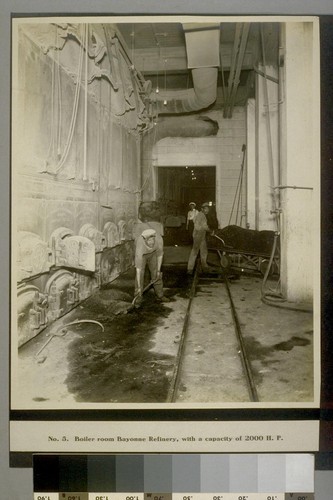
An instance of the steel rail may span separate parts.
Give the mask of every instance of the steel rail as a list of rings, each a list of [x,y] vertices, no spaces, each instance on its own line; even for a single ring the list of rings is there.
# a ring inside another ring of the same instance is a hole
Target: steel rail
[[[241,359],[249,393],[250,398],[252,402],[258,402],[259,400],[256,387],[254,381],[250,362],[247,355],[244,341],[237,313],[232,297],[228,280],[227,276],[225,276],[225,281],[224,281],[227,291],[231,307],[232,314],[235,326],[236,334],[239,346],[239,352]]]
[[[179,347],[175,361],[174,370],[167,397],[165,402],[176,402],[178,390],[181,377],[182,367],[187,335],[192,304],[198,281],[198,270],[196,269],[190,291],[188,304],[184,320]],[[232,316],[234,323],[237,340],[244,374],[251,402],[258,402],[259,400],[253,376],[250,362],[247,355],[243,337],[236,309],[233,301],[227,276],[223,272],[223,281],[225,285],[230,303]]]
[[[189,300],[185,316],[180,341],[179,348],[177,353],[173,375],[168,393],[166,402],[175,402],[178,390],[184,354],[185,344],[186,336],[187,338],[189,320],[190,316],[190,312],[197,284],[198,278],[198,271],[196,266],[195,272],[192,283],[189,296]]]

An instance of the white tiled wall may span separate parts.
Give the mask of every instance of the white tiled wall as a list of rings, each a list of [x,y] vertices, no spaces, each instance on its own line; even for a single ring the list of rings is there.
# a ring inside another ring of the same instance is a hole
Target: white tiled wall
[[[205,114],[210,118],[217,121],[219,125],[218,135],[212,137],[192,138],[166,138],[159,141],[154,147],[153,156],[155,166],[216,166],[216,205],[220,228],[228,224],[235,195],[243,158],[242,147],[246,140],[246,133],[245,112],[244,108],[235,108],[231,119],[223,119],[223,111],[215,111]],[[230,223],[235,223],[234,218]],[[245,182],[244,184],[244,195],[245,193]]]

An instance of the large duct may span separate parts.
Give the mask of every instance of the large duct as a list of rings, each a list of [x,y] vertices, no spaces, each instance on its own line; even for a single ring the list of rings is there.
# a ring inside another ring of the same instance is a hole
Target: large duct
[[[150,131],[142,136],[142,149],[145,153],[144,154],[149,156],[148,150],[153,147],[156,142],[164,138],[171,137],[181,137],[185,138],[194,137],[205,137],[214,136],[218,133],[219,127],[217,122],[206,116],[167,116],[159,117],[158,121]]]
[[[157,142],[164,138],[171,137],[180,137],[184,138],[195,137],[204,137],[216,135],[218,131],[218,123],[208,117],[200,115],[198,116],[181,116],[175,115],[173,116],[167,116],[159,117],[155,125],[149,132],[142,135],[141,150],[141,160],[143,180],[141,191],[142,199],[151,199],[154,197],[151,170],[154,162],[153,157],[153,149]]]
[[[187,113],[201,110],[207,108],[216,101],[217,93],[217,84],[218,68],[197,68],[192,70],[192,77],[194,87],[185,91],[174,91],[164,95],[160,93],[161,100],[156,100],[156,114],[172,114]]]
[[[219,127],[217,122],[205,116],[170,116],[166,117],[160,117],[156,125],[156,132],[155,140],[157,141],[163,138],[170,137],[204,137],[213,136],[217,134]]]
[[[217,97],[217,83],[219,60],[220,28],[219,25],[196,24],[192,25],[183,25],[185,33],[188,67],[192,68],[192,72],[193,88],[183,91],[170,91],[164,94],[161,92],[155,95],[152,100],[156,106],[156,114],[170,114],[189,113],[205,109],[214,103]]]

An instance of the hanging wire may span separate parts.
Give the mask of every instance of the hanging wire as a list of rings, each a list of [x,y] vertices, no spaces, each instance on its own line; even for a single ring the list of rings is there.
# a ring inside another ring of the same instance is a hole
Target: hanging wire
[[[238,221],[240,206],[242,206],[242,201],[243,195],[242,191],[243,183],[243,165],[242,167],[240,176],[239,189],[239,194],[237,206],[236,219],[236,225]],[[240,221],[239,225],[241,226],[242,219],[242,215],[240,212]],[[242,212],[242,207],[241,210]]]
[[[223,106],[226,100],[226,88],[224,74],[224,69],[222,57],[222,53],[220,50],[220,59],[221,69],[222,87],[223,104]]]
[[[151,163],[149,169],[142,185],[139,191],[137,192],[142,193],[142,191],[143,191],[151,177],[151,176],[153,169],[153,162],[151,157]],[[158,125],[154,126],[153,132],[149,138],[148,140],[150,139],[149,147],[148,150],[152,152],[154,146],[156,142],[157,130],[157,126]]]
[[[132,24],[131,41],[131,60],[133,68],[135,66],[134,62],[134,58],[135,40],[135,26],[136,25]]]
[[[158,49],[158,61],[156,77],[156,88],[155,92],[158,93],[159,93],[159,79],[160,61],[161,56],[160,47],[160,43],[158,39],[155,31],[154,24],[152,24],[152,30],[156,45]]]
[[[61,140],[62,118],[62,99],[61,86],[60,63],[60,52],[58,48],[57,52],[57,85],[58,83],[57,90],[57,95],[58,113],[58,117],[57,140],[57,157],[60,157],[61,147]],[[57,47],[58,47],[58,43],[59,31],[57,27],[57,29]]]
[[[50,141],[46,157],[47,161],[51,157],[49,156],[54,156],[54,103],[55,81],[55,60],[54,57],[52,61],[51,78],[51,120]]]
[[[152,152],[154,146],[156,142],[158,122],[158,109],[156,99],[152,102],[152,106],[156,105],[156,116],[152,108],[153,124],[153,131],[148,138],[148,150]],[[156,93],[160,92],[159,91],[159,76],[160,54],[160,44],[156,36],[154,29],[154,25],[152,25],[153,32],[158,50],[158,66],[156,78],[157,78]],[[152,178],[153,166],[153,162],[151,157],[151,163],[149,168],[147,174],[141,187],[138,191],[138,193],[142,193],[146,186],[148,182]],[[165,73],[164,78],[165,76],[164,84],[166,90],[166,64],[167,60],[165,58]]]
[[[84,92],[84,128],[83,149],[83,180],[87,180],[87,157],[88,123],[88,44],[89,28],[89,24],[86,24],[85,27],[84,41],[85,49],[85,69]]]
[[[160,60],[160,46],[159,42],[157,42],[158,50],[158,63],[157,67],[156,84],[156,94],[159,93],[159,78]]]
[[[164,62],[164,98],[163,103],[166,107],[167,103],[167,80],[166,71],[167,59],[165,59]]]
[[[240,196],[241,196],[241,190],[243,174],[244,169],[245,157],[245,153],[246,149],[244,144],[242,148],[243,154],[243,156],[242,163],[237,184],[235,194],[231,211],[229,219],[228,225],[230,225],[233,214],[236,201],[237,200],[238,202],[237,206],[238,205],[235,224],[236,223],[237,224],[238,213]]]
[[[167,59],[165,59],[164,62],[164,90],[166,93],[166,86],[167,88],[166,81],[166,67]]]
[[[271,128],[270,121],[271,123],[270,106],[268,92],[267,78],[266,69],[266,60],[264,40],[264,35],[263,26],[261,23],[260,27],[261,43],[263,61],[264,77],[264,93],[266,104],[266,117],[267,131],[268,151],[269,169],[271,186],[275,186],[275,181],[273,156],[272,137]],[[272,196],[272,200],[273,212],[277,215],[277,196],[274,190]],[[275,219],[277,230],[279,230],[279,219],[278,214]]]
[[[68,136],[63,154],[57,165],[55,171],[57,175],[63,168],[69,152],[73,137],[75,125],[77,117],[78,110],[78,106],[80,91],[82,74],[83,62],[83,53],[84,51],[83,42],[81,39],[79,58],[77,72],[77,76],[75,93],[72,114],[71,119]]]

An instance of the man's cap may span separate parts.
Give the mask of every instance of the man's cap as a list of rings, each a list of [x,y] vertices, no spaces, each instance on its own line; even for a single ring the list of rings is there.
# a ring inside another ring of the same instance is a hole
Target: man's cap
[[[196,203],[192,202],[191,203],[190,201],[189,206],[194,205],[192,206],[196,206]]]
[[[209,207],[210,206],[208,202],[204,202],[201,206],[202,207]]]
[[[145,239],[155,236],[156,236],[156,231],[152,229],[145,229],[142,233],[142,237]]]

